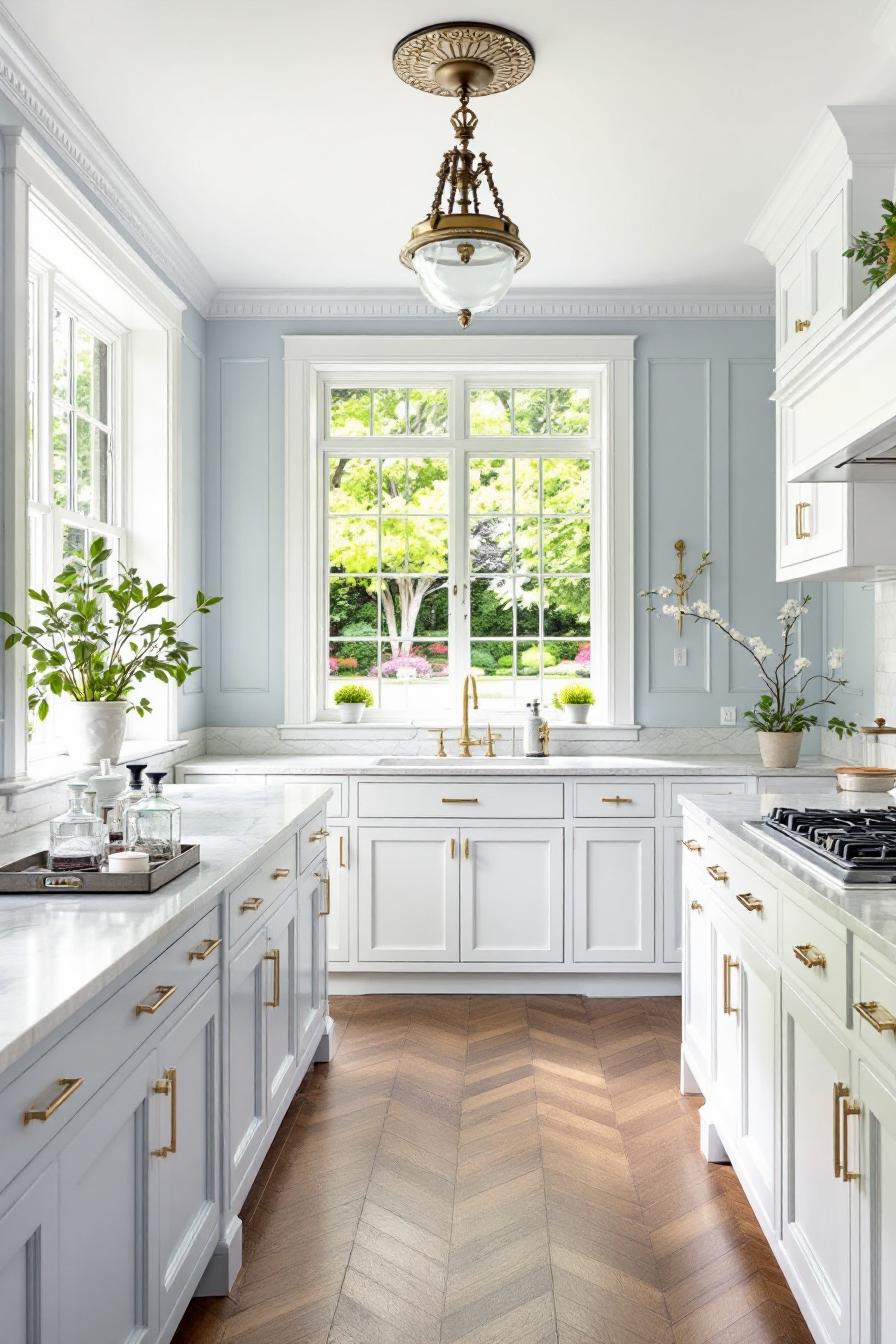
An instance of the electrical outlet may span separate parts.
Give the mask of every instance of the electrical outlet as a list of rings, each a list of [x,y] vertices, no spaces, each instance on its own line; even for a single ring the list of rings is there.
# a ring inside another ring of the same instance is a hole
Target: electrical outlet
[[[688,651],[686,646],[676,646],[673,651],[673,666],[678,667],[686,667],[688,660]]]
[[[720,722],[721,726],[735,726],[737,722],[737,711],[736,706],[722,706],[720,710]]]

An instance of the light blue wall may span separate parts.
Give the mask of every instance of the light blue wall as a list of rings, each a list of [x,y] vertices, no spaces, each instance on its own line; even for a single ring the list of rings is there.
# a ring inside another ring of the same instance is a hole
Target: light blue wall
[[[741,629],[774,641],[777,611],[788,592],[774,581],[774,419],[769,397],[773,384],[773,323],[761,321],[657,321],[510,325],[477,318],[477,331],[505,334],[635,333],[635,498],[634,543],[637,589],[670,582],[675,566],[674,540],[686,539],[690,566],[706,548],[715,560],[702,593]],[[286,334],[338,334],[345,326],[228,320],[207,323],[206,571],[209,590],[224,593],[225,603],[208,623],[206,722],[216,725],[271,725],[283,719],[283,406],[282,337]],[[687,666],[673,667],[673,648],[678,642],[671,620],[647,617],[636,602],[636,717],[646,725],[718,726],[720,705],[735,704],[741,711],[755,702],[758,687],[746,657],[703,628],[686,627]],[[829,628],[849,627],[849,635],[828,642],[862,645],[849,666],[870,680],[872,628],[862,620],[862,592],[845,597],[834,584]],[[817,664],[822,654],[825,596],[820,586],[813,585],[814,606],[806,623],[803,652]],[[351,332],[409,334],[452,331],[448,321],[352,325]]]

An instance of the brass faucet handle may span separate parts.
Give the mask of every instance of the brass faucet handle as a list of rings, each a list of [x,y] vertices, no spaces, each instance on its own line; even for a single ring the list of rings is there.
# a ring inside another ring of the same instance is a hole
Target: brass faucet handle
[[[504,739],[502,734],[493,732],[490,724],[487,724],[486,733],[486,750],[484,754],[486,758],[495,758],[494,743]]]
[[[542,746],[544,755],[549,755],[551,730],[549,722],[546,719],[542,724],[539,732],[539,736]]]
[[[438,758],[447,758],[447,754],[445,743],[445,734],[448,729],[442,728],[428,730],[438,736],[438,748],[436,754]]]

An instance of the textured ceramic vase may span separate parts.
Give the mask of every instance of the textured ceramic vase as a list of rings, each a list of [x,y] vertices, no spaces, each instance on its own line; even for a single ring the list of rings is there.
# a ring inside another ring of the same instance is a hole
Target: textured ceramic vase
[[[337,706],[340,719],[343,723],[355,724],[361,721],[365,707],[362,703],[344,703]]]
[[[583,724],[587,722],[591,706],[588,704],[573,703],[564,705],[565,714],[568,721],[575,724]]]
[[[126,701],[100,701],[88,702],[70,701],[65,704],[63,713],[64,737],[67,752],[72,761],[81,764],[97,764],[106,757],[115,764],[119,758],[125,734],[127,706]]]
[[[803,736],[802,732],[768,732],[758,731],[757,736],[760,754],[763,765],[776,768],[793,768],[798,764]]]

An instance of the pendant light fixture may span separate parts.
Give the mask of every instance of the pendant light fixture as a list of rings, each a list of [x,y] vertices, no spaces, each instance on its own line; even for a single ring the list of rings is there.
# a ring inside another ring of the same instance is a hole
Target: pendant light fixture
[[[456,312],[461,327],[468,327],[473,314],[491,309],[506,295],[515,272],[527,264],[531,255],[506,211],[493,179],[493,164],[483,152],[477,158],[469,147],[479,120],[470,106],[470,99],[509,90],[524,81],[534,69],[534,49],[526,39],[507,29],[481,23],[459,22],[440,24],[421,29],[400,40],[393,53],[393,69],[401,79],[420,91],[457,98],[460,104],[451,117],[456,144],[444,153],[437,175],[437,187],[428,216],[411,229],[411,236],[400,252],[401,263],[414,271],[426,300],[441,311]],[[488,209],[483,212],[481,199],[489,194]]]

